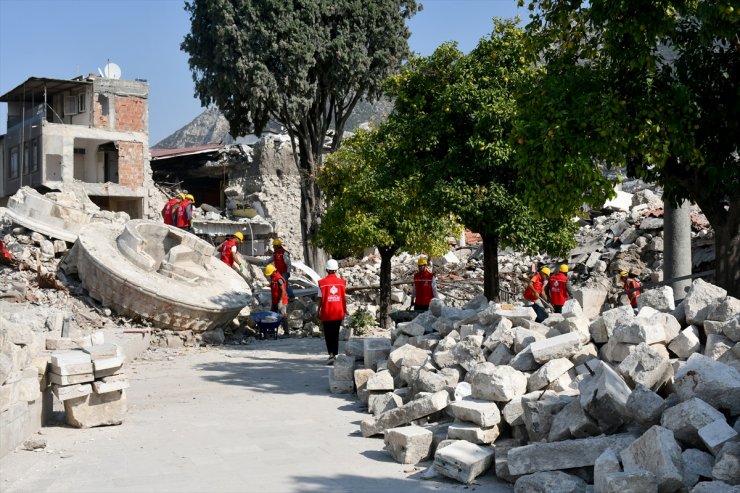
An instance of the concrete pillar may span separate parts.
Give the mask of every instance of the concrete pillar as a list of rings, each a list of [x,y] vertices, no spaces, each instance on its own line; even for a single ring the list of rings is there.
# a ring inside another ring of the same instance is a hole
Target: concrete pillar
[[[668,201],[664,201],[664,280],[690,275],[692,271],[691,238],[690,201],[684,200],[677,209]],[[691,285],[691,279],[686,279],[670,284],[674,294],[674,300],[679,301],[683,299]]]

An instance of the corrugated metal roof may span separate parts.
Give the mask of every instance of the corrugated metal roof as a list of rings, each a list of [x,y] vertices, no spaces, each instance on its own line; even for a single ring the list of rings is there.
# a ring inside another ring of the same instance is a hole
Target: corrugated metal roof
[[[6,103],[24,101],[43,101],[44,92],[51,93],[56,93],[71,89],[78,89],[92,84],[92,81],[86,80],[73,80],[33,77],[31,77],[24,82],[0,97],[0,102]]]
[[[210,145],[206,145],[182,148],[170,149],[150,149],[150,153],[152,160],[170,157],[179,156],[192,155],[217,151],[224,149],[225,145],[212,144]]]

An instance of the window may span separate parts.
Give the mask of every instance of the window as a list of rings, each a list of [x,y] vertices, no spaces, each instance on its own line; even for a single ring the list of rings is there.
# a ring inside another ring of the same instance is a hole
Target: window
[[[34,138],[31,143],[30,163],[31,171],[34,172],[38,171],[39,167],[40,150],[39,147],[39,138]]]
[[[86,95],[85,93],[81,93],[79,94],[78,95],[78,104],[77,108],[79,113],[83,113],[86,112]]]
[[[18,178],[19,174],[19,150],[18,146],[15,146],[10,149],[9,170],[9,179]]]
[[[29,160],[30,148],[29,142],[25,142],[23,148],[23,174],[25,175],[29,173],[29,168],[30,164]]]
[[[74,96],[65,96],[64,101],[64,112],[65,116],[70,115],[74,115],[78,113],[77,109],[77,105],[78,99]]]

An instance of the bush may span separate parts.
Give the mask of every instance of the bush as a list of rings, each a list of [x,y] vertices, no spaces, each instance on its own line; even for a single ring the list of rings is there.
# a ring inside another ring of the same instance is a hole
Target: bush
[[[351,315],[349,324],[352,334],[360,336],[367,334],[369,326],[374,326],[376,322],[374,318],[366,308],[360,308]]]

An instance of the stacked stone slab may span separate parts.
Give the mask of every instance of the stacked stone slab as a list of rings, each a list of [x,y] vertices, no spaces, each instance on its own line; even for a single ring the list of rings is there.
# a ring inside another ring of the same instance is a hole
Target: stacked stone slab
[[[697,279],[680,305],[672,305],[667,289],[647,296],[636,312],[629,306],[613,308],[590,320],[575,299],[559,314],[537,324],[531,310],[474,300],[462,309],[435,303],[435,309],[391,330],[391,336],[384,344],[376,340],[353,343],[351,360],[369,357],[372,363],[357,363],[354,378],[359,398],[367,403],[372,416],[361,423],[363,437],[384,433],[388,451],[397,461],[407,463],[433,457],[436,472],[467,483],[496,464],[495,475],[514,483],[517,491],[538,491],[533,484],[547,485],[548,491],[583,491],[583,478],[594,478],[594,491],[685,491],[701,483],[701,489],[738,485],[740,392],[737,353],[740,302],[715,287]],[[428,453],[429,434],[419,431],[431,425],[444,442],[432,442]]]
[[[78,349],[57,350],[52,352],[48,375],[53,393],[64,405],[66,422],[71,426],[82,428],[109,425],[117,425],[122,423],[127,409],[127,401],[125,391],[129,386],[127,377],[123,370],[124,358],[121,348],[115,344],[96,344]]]

